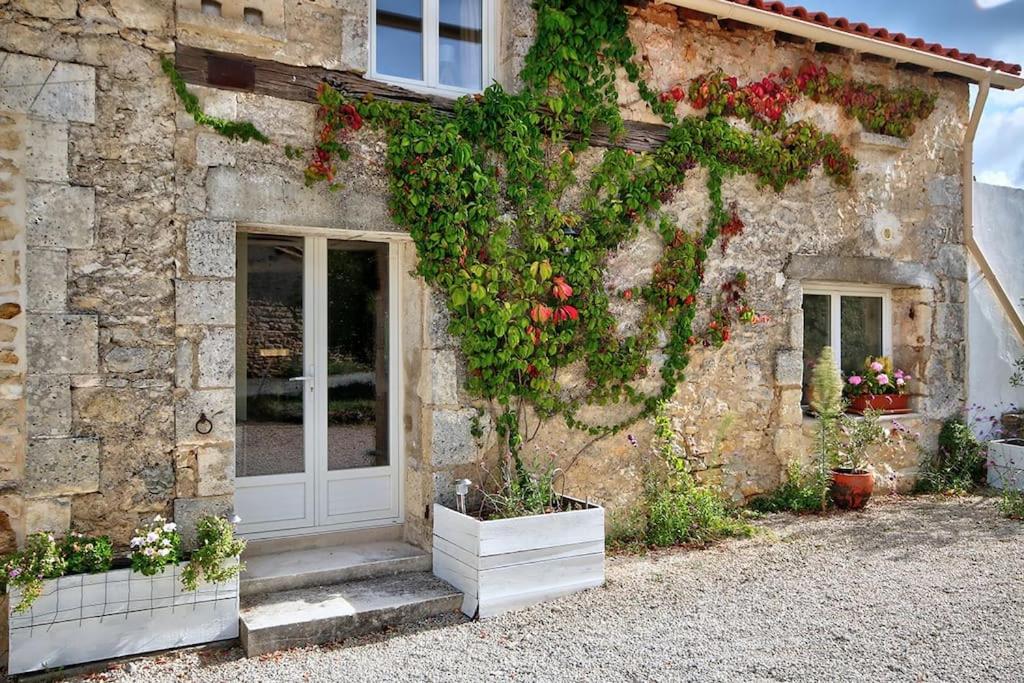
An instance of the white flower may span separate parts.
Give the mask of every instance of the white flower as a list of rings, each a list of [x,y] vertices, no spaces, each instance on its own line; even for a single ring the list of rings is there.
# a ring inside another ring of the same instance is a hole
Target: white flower
[[[162,545],[166,546],[170,546],[172,544],[171,539],[165,537],[165,538],[162,539]]]
[[[158,538],[159,537],[157,533],[152,531],[146,535],[146,541],[149,542],[155,542]]]
[[[171,553],[169,552],[171,552],[169,548],[163,548],[158,551],[158,554],[163,557],[165,557]]]
[[[176,524],[173,522],[169,522],[164,524],[162,528],[164,532],[172,532],[176,530]]]
[[[130,542],[131,547],[137,547],[143,544],[144,539],[140,537],[133,537]]]
[[[155,551],[152,547],[148,547],[143,550],[143,554],[150,557],[154,555]]]
[[[239,515],[234,515],[231,520],[232,524],[237,524],[241,522],[242,521]]]
[[[160,515],[156,515],[154,518],[154,522],[159,522],[163,520],[163,517]]]

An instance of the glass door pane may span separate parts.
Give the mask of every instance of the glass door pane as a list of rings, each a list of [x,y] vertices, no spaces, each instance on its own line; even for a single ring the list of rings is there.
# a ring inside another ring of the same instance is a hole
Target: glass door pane
[[[240,234],[238,238],[238,286],[241,290],[237,308],[237,366],[239,370],[236,388],[236,477],[247,477],[304,472],[304,419],[307,382],[303,380],[304,356],[304,239],[299,237]]]
[[[387,244],[330,240],[327,249],[327,439],[328,470],[389,466],[388,417],[388,249]]]

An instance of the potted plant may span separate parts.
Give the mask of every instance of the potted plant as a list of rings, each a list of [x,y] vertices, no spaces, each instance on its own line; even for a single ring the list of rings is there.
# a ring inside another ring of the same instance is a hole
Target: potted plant
[[[91,538],[72,532],[60,541],[49,531],[30,535],[23,550],[0,560],[0,587],[9,592],[9,673],[14,674],[238,637],[238,557],[245,543],[234,538],[232,522],[212,517],[202,518],[197,525],[198,546],[187,563],[182,561],[181,540],[175,524],[158,516],[135,532],[128,557],[115,562],[108,537]]]
[[[892,360],[885,356],[866,358],[862,371],[846,378],[844,393],[850,399],[849,412],[863,414],[869,410],[876,411],[885,414],[904,413],[909,412],[909,402],[908,383],[913,377],[902,370],[893,368]]]
[[[550,463],[529,470],[517,453],[507,453],[502,460],[500,480],[492,492],[481,486],[471,487],[469,479],[457,482],[457,510],[435,503],[433,507],[433,570],[435,574],[464,593],[462,610],[467,616],[485,618],[585,589],[604,585],[605,509],[595,504],[558,494],[554,486],[563,474]],[[479,504],[466,508],[471,490],[478,496]]]
[[[823,471],[827,466],[830,470],[829,496],[837,508],[849,510],[859,510],[866,506],[873,492],[874,476],[867,463],[867,452],[870,447],[886,441],[890,433],[879,422],[880,412],[867,407],[860,418],[845,415],[847,405],[843,398],[844,383],[835,363],[831,348],[825,346],[813,371],[811,404],[819,421],[819,461]],[[869,369],[880,360],[870,359],[866,365]]]

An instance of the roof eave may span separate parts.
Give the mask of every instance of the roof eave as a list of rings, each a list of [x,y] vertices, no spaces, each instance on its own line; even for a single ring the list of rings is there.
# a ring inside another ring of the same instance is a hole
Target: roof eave
[[[725,0],[659,0],[665,3],[704,13],[802,37],[815,42],[826,43],[848,48],[855,51],[892,59],[900,63],[907,63],[929,69],[937,73],[949,73],[977,84],[988,79],[993,87],[1009,90],[1016,90],[1024,85],[1024,78],[1006,72],[975,65],[959,60],[887,42],[755,8],[736,4]]]

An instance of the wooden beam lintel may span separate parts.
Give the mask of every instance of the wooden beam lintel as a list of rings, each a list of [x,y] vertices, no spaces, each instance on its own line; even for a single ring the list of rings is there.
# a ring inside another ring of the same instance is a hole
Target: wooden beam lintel
[[[427,104],[443,113],[452,113],[454,106],[454,100],[425,95],[403,88],[368,79],[356,72],[325,69],[321,67],[292,65],[235,54],[215,51],[178,44],[176,51],[176,66],[184,81],[190,84],[214,88],[231,89],[211,83],[208,77],[208,64],[211,57],[221,62],[234,61],[251,67],[254,76],[253,87],[242,91],[288,100],[315,103],[317,88],[324,81],[353,97],[360,98],[367,96],[391,101]],[[662,145],[667,138],[669,127],[660,124],[626,121],[626,133],[614,142],[610,140],[606,129],[595,129],[591,139],[591,145],[602,147],[621,147],[638,151],[653,151]]]

